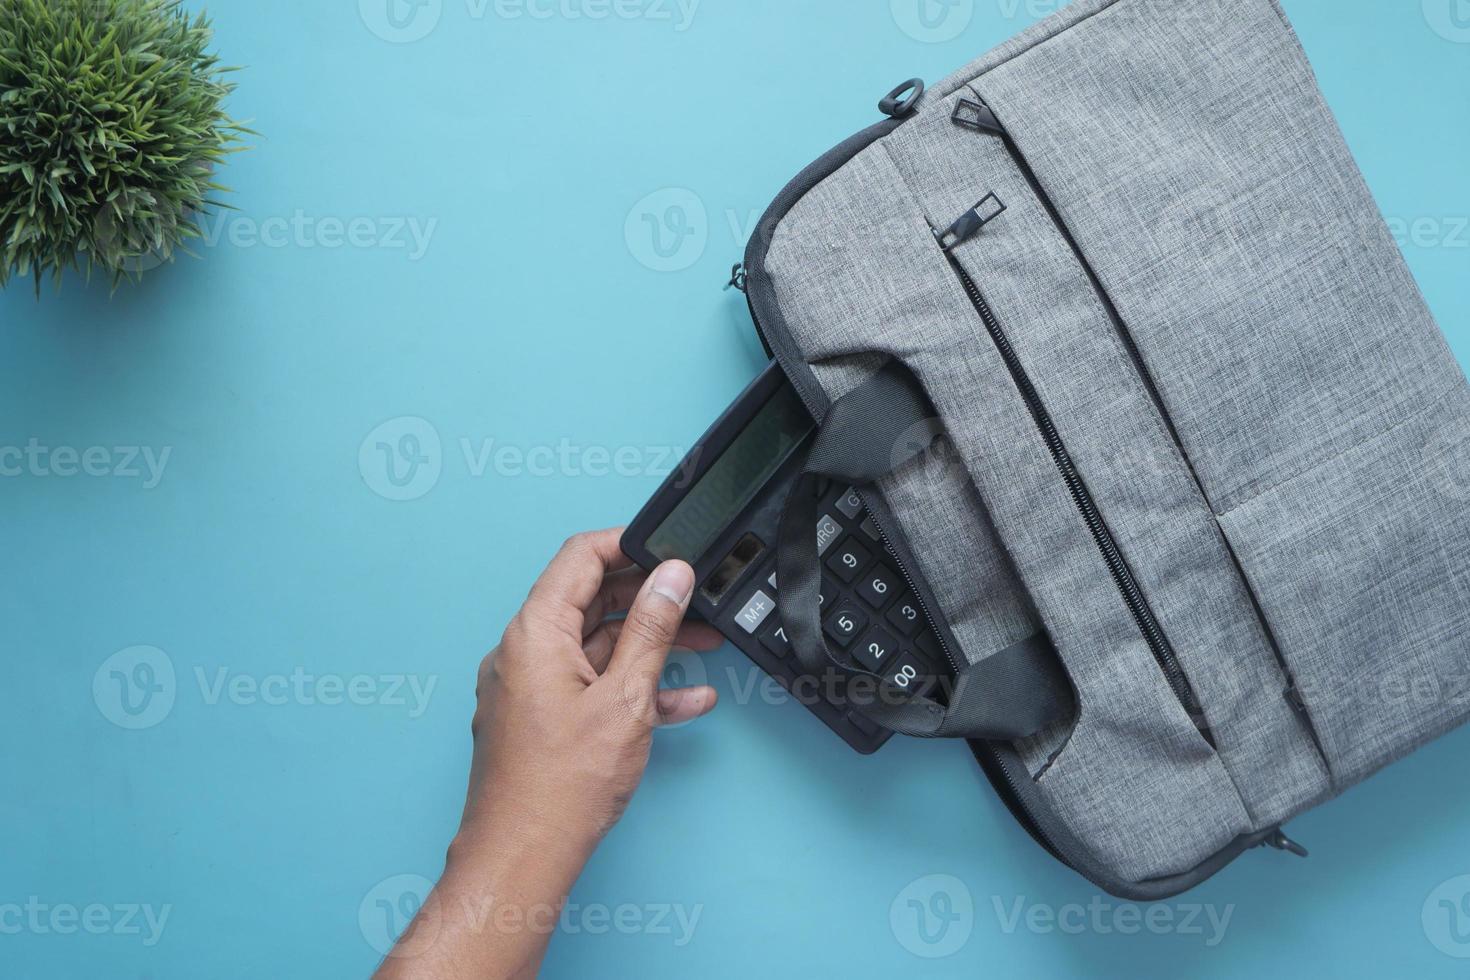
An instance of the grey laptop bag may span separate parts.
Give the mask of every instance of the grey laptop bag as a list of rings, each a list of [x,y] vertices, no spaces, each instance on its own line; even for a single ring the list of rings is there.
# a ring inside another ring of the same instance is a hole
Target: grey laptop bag
[[[1042,846],[1107,891],[1132,899],[1164,898],[1200,882],[1252,846],[1301,851],[1280,827],[1466,719],[1470,697],[1470,392],[1352,159],[1291,28],[1274,0],[1080,0],[927,91],[914,82],[883,101],[889,118],[825,154],[780,195],[749,246],[744,284],[761,335],[821,425],[805,471],[877,487],[867,501],[939,633],[957,676],[923,699],[875,699],[868,714],[897,732],[966,738],[1007,804]],[[780,534],[781,616],[804,667],[840,662],[821,639],[812,497],[797,487]]]

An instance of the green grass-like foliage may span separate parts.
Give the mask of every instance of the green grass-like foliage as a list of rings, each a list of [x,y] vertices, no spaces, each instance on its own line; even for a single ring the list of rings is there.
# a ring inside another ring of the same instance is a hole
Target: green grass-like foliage
[[[213,182],[214,170],[247,132],[226,115],[221,104],[233,87],[222,80],[228,71],[206,50],[214,35],[204,14],[191,18],[177,0],[0,0],[0,287],[13,276],[34,276],[38,293],[43,276],[51,274],[59,285],[66,267],[105,270],[116,284],[164,262],[200,233],[195,218],[206,206],[220,206],[209,194],[227,189]]]

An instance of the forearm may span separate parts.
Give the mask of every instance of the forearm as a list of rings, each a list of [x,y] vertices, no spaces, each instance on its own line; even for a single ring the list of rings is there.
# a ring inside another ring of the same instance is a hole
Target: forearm
[[[568,895],[596,842],[542,829],[491,829],[473,839],[457,838],[451,848],[443,875],[414,921],[376,975],[379,980],[492,980],[535,976]]]

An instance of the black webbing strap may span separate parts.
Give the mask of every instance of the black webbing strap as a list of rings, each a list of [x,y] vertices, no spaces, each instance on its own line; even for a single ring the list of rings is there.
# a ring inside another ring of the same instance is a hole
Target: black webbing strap
[[[779,613],[793,652],[804,672],[815,677],[833,668],[849,676],[849,707],[889,730],[921,737],[953,737],[1016,740],[1036,733],[1050,723],[1071,716],[1071,690],[1054,649],[1044,635],[1037,635],[998,652],[963,670],[956,679],[945,706],[927,697],[912,697],[875,681],[879,679],[834,657],[823,639],[819,608],[821,573],[816,537],[817,505],[814,482],[824,476],[867,486],[927,449],[937,428],[928,424],[934,417],[917,381],[902,366],[892,362],[859,387],[832,404],[809,451],[803,471],[790,492],[780,525],[777,560]],[[869,677],[860,698],[852,678]]]

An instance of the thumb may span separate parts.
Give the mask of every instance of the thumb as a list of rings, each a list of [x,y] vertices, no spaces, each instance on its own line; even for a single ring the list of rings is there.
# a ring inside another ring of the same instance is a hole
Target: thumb
[[[612,655],[607,673],[626,685],[649,688],[650,697],[657,685],[692,596],[695,580],[694,570],[684,561],[669,561],[659,566],[648,579],[631,606]]]

